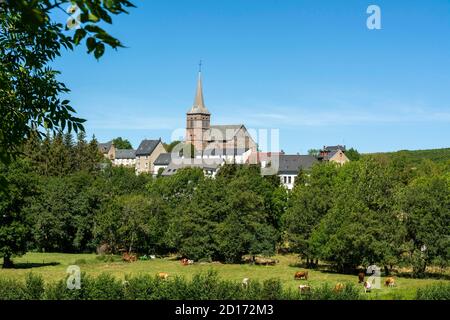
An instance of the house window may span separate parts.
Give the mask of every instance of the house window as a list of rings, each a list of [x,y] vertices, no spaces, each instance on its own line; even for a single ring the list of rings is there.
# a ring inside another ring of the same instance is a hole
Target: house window
[[[287,182],[287,178],[288,177],[284,176],[284,181],[285,185]]]

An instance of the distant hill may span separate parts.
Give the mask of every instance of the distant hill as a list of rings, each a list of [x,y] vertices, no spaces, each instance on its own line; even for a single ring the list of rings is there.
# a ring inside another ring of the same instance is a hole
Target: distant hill
[[[440,149],[418,150],[404,150],[393,152],[372,153],[368,154],[363,154],[362,156],[370,155],[377,156],[385,156],[389,158],[404,158],[408,162],[412,164],[416,164],[421,162],[422,160],[427,159],[431,160],[434,162],[440,163],[450,161],[450,148],[444,148]]]

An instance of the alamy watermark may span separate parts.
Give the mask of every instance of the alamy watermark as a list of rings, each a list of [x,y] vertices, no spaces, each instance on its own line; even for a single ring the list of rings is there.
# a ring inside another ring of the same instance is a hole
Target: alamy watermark
[[[70,290],[81,289],[81,270],[79,266],[75,265],[70,265],[65,272],[69,274],[69,275],[66,282],[67,288]]]
[[[381,8],[377,5],[369,5],[366,11],[370,16],[367,19],[366,24],[368,29],[371,30],[380,30],[381,28]]]

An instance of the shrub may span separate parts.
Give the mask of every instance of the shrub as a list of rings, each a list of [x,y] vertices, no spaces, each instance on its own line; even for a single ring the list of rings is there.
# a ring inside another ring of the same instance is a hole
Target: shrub
[[[123,299],[123,287],[122,282],[109,274],[103,273],[96,278],[91,278],[85,277],[82,287],[86,288],[84,289],[86,294],[85,298],[91,300],[118,300]]]
[[[417,300],[450,300],[450,284],[441,282],[439,283],[427,286],[423,288],[420,288],[417,290],[416,297]]]
[[[27,299],[26,289],[22,282],[12,279],[0,279],[0,300],[23,300]]]
[[[281,283],[279,279],[268,279],[263,282],[262,295],[259,299],[268,300],[278,300],[283,299],[283,291]]]
[[[35,275],[31,273],[28,273],[26,277],[25,286],[26,291],[27,299],[32,300],[39,300],[43,297],[44,293],[44,282],[41,276]]]

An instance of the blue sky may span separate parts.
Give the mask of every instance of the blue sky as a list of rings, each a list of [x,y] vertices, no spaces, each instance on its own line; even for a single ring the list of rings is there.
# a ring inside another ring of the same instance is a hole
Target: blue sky
[[[143,138],[160,138],[170,141],[173,130],[185,127],[185,113],[193,103],[199,59],[203,59],[203,78],[205,102],[212,115],[212,124],[244,124],[251,129],[272,128],[280,130],[280,148],[290,153],[306,153],[308,149],[337,144],[352,146],[363,152],[450,147],[450,0],[415,1],[309,0],[179,0],[134,1],[137,6],[130,14],[115,18],[114,25],[105,27],[128,47],[117,51],[109,50],[99,62],[87,55],[84,46],[65,54],[55,62],[55,67],[63,72],[60,78],[72,91],[69,97],[80,116],[88,120],[86,126],[88,135],[94,134],[101,142],[120,136],[129,139],[135,148]],[[367,8],[371,3],[381,7],[382,30],[368,30],[366,26]]]

